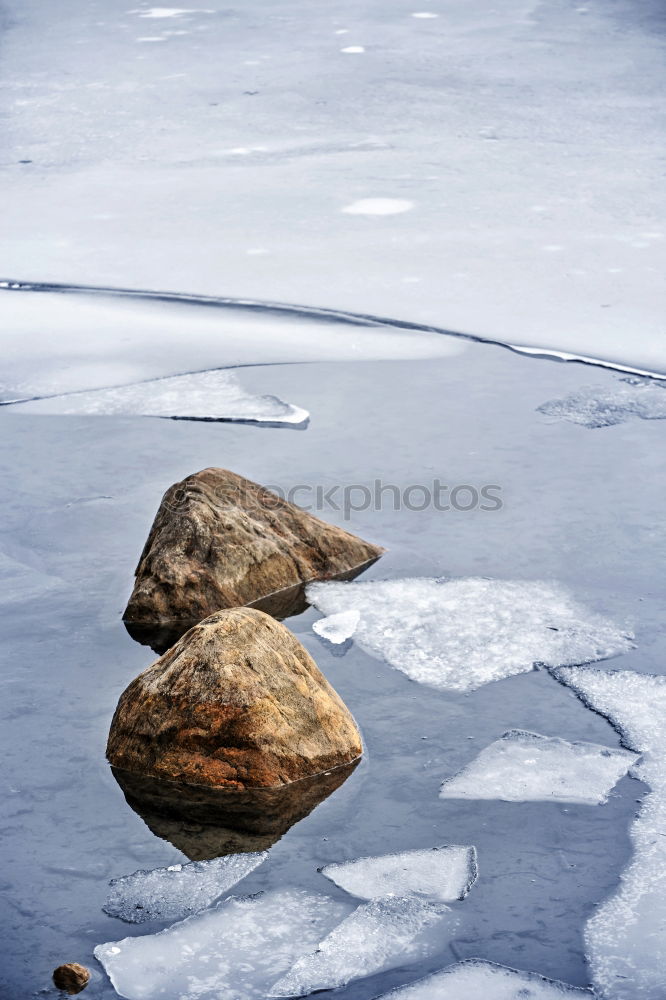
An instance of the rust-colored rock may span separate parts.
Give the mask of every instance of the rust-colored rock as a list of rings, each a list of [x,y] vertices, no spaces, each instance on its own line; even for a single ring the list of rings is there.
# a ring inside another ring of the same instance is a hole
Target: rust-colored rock
[[[53,974],[53,981],[56,988],[69,994],[74,995],[80,993],[87,985],[90,979],[90,972],[86,967],[77,963],[67,963],[56,968]]]
[[[257,609],[233,608],[214,614],[187,632],[173,647],[131,683],[120,698],[110,729],[106,755],[114,768],[168,781],[230,789],[275,788],[348,764],[362,754],[361,740],[352,715],[295,636],[283,625]]]
[[[150,624],[184,622],[188,627],[220,609],[252,604],[315,579],[330,579],[359,572],[385,551],[333,525],[327,524],[247,479],[223,469],[209,468],[189,476],[168,489],[162,500],[138,564],[134,588],[123,617],[126,622]]]

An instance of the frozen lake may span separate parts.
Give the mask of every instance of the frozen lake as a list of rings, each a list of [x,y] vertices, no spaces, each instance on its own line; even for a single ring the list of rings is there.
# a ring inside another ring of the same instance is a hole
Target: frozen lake
[[[658,574],[666,545],[661,525],[665,422],[634,417],[596,429],[540,412],[542,404],[584,391],[627,392],[619,372],[523,357],[491,345],[471,343],[449,351],[434,334],[429,351],[442,357],[324,361],[244,367],[237,372],[248,394],[273,394],[311,413],[308,429],[165,420],[136,416],[51,416],[32,413],[22,405],[0,408],[3,479],[2,587],[3,687],[5,956],[0,976],[9,996],[29,996],[45,987],[56,964],[77,959],[98,971],[86,995],[111,998],[114,994],[91,954],[96,944],[159,930],[165,923],[123,924],[102,912],[111,878],[188,860],[175,846],[155,836],[126,803],[103,758],[108,725],[120,691],[154,656],[131,640],[120,620],[137,557],[165,486],[200,468],[217,464],[279,488],[357,486],[355,507],[363,486],[394,485],[494,486],[500,510],[395,510],[391,494],[379,509],[335,510],[336,497],[317,514],[389,549],[361,580],[444,576],[549,581],[565,588],[576,602],[635,636],[635,648],[599,666],[661,674],[665,649]],[[286,834],[236,892],[300,890],[349,899],[316,869],[361,857],[448,844],[475,845],[480,875],[465,900],[450,903],[458,922],[449,942],[427,959],[350,984],[339,996],[364,1000],[457,960],[478,957],[582,986],[591,980],[583,955],[583,927],[597,905],[614,892],[631,854],[629,830],[647,786],[628,776],[620,779],[605,805],[439,799],[440,784],[471,763],[485,747],[513,729],[618,749],[618,733],[544,670],[521,673],[465,693],[436,689],[412,680],[351,641],[335,647],[312,632],[319,613],[312,609],[287,621],[353,711],[367,745],[363,762],[340,789]],[[331,350],[322,330],[293,336]],[[327,340],[349,332],[331,323]]]

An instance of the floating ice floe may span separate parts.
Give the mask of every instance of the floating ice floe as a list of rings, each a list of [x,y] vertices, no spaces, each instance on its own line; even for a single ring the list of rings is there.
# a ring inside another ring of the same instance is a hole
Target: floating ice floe
[[[140,871],[113,880],[110,884],[111,890],[103,907],[104,912],[127,922],[138,923],[154,919],[167,920],[178,920],[206,908],[261,864],[268,856],[267,851],[225,856],[210,860],[175,865],[150,871]]]
[[[23,401],[5,405],[23,413],[69,415],[138,415],[178,419],[250,422],[254,423],[304,425],[309,418],[308,412],[270,395],[258,396],[245,391],[232,371],[214,370],[205,372],[163,378],[115,387],[70,393]]]
[[[613,672],[573,667],[552,671],[558,680],[572,688],[586,705],[606,717],[622,735],[624,744],[643,755],[634,773],[651,788],[631,828],[634,855],[621,877],[618,891],[597,908],[585,927],[584,938],[593,984],[604,1000],[664,1000],[666,992],[666,677],[639,674],[632,671]]]
[[[632,417],[638,417],[645,420],[666,419],[666,386],[654,380],[637,378],[626,378],[618,381],[609,386],[590,386],[563,398],[549,401],[538,407],[538,412],[560,419],[583,425],[589,428],[598,428],[619,424]]]
[[[315,633],[334,644],[341,644],[353,635],[360,619],[360,612],[356,610],[339,612],[314,622],[312,628]]]
[[[478,877],[477,851],[473,846],[448,845],[424,850],[414,850],[396,854],[362,858],[349,862],[328,865],[321,870],[324,875],[347,892],[355,896],[368,900],[393,895],[404,896],[415,894],[447,902],[464,899]]]
[[[482,997],[486,1000],[560,1000],[567,997],[583,999],[592,995],[589,991],[546,978],[534,973],[520,971],[488,962],[473,959],[453,965],[416,982],[396,989],[384,995],[376,1000],[472,1000]]]
[[[268,995],[272,997],[293,997],[306,995],[315,991],[340,987],[354,980],[422,959],[442,949],[446,943],[446,931],[452,931],[457,921],[451,910],[442,903],[433,903],[414,897],[389,897],[364,903],[324,939],[320,941],[316,950],[298,959],[289,972],[275,983]]]
[[[585,742],[573,742],[512,729],[487,747],[469,764],[457,774],[443,783],[439,798],[478,799],[497,799],[509,802],[548,801],[595,805],[605,803],[612,788],[637,760],[638,755],[628,751]]]
[[[543,582],[494,580],[474,578],[455,580],[419,578],[360,582],[321,582],[308,585],[307,597],[325,616],[352,609],[361,613],[354,640],[368,652],[383,659],[415,681],[444,689],[465,692],[496,680],[531,670],[536,665],[568,665],[604,659],[632,648],[631,636],[608,620],[578,604],[563,587]]]
[[[232,897],[157,934],[130,938],[97,946],[94,953],[105,969],[117,993],[128,1000],[253,1000],[264,1000],[274,979],[292,968],[298,956],[311,949],[350,912],[349,905],[324,896],[294,889],[245,898]]]

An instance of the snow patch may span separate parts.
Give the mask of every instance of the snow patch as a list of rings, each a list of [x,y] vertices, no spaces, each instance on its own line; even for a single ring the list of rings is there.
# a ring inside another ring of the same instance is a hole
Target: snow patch
[[[595,805],[605,803],[612,788],[636,761],[638,755],[628,751],[585,742],[573,742],[528,732],[512,730],[486,748],[469,764],[457,774],[443,783],[440,793],[442,799],[497,799],[508,802],[547,801]]]
[[[537,665],[558,666],[600,660],[633,649],[632,636],[610,621],[578,604],[564,588],[555,584],[536,581],[513,581],[472,578],[453,580],[418,578],[377,581],[312,583],[307,588],[307,599],[326,615],[353,609],[361,613],[354,640],[367,652],[384,660],[413,680],[442,689],[465,692],[490,682],[531,670]]]

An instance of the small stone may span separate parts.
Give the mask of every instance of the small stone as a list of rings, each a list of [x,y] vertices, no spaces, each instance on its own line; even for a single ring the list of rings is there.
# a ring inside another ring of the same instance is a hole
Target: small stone
[[[80,993],[87,985],[90,979],[90,971],[84,966],[78,963],[69,963],[62,965],[55,969],[53,976],[53,981],[56,988],[69,994],[74,995]]]

